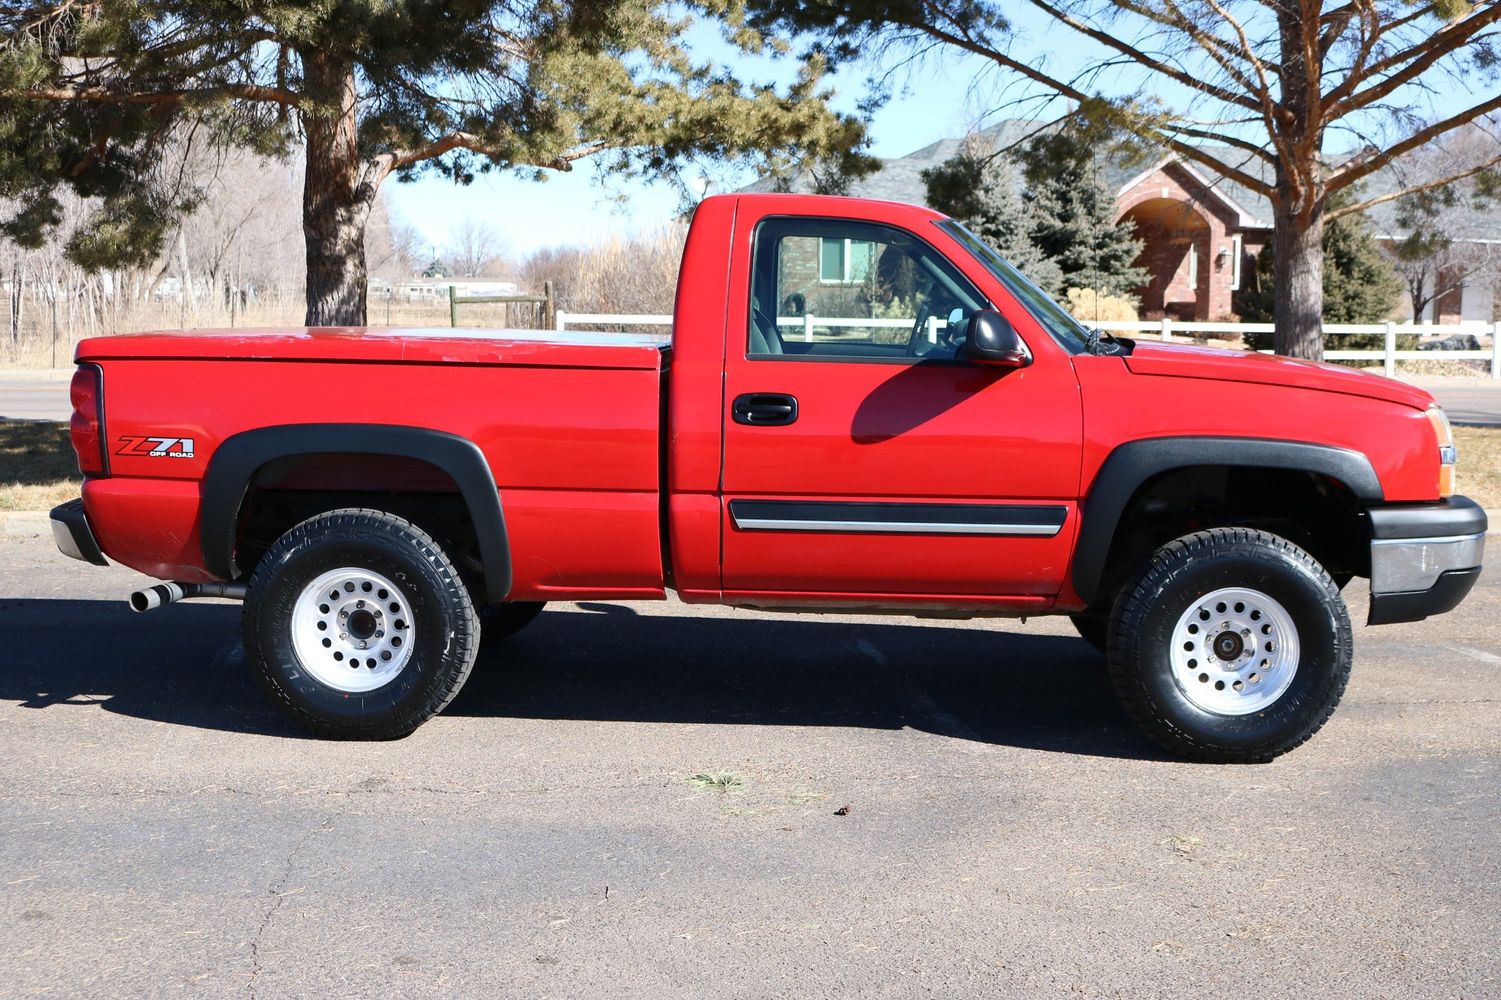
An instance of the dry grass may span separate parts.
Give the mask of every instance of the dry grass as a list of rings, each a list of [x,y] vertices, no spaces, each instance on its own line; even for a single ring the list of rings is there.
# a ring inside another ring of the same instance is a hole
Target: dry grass
[[[66,424],[34,421],[2,421],[0,425],[0,511],[45,510],[79,495],[80,479]]]
[[[1454,434],[1459,454],[1457,490],[1491,511],[1501,509],[1501,429],[1464,427],[1454,427]]]
[[[743,790],[745,786],[745,781],[740,775],[726,771],[713,770],[700,772],[690,777],[687,781],[699,790],[724,793]]]

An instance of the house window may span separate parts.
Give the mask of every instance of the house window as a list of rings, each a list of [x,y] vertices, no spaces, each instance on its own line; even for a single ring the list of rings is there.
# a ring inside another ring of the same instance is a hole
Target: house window
[[[824,283],[851,284],[863,282],[869,275],[874,245],[866,241],[832,238],[822,238],[820,250],[820,280]]]
[[[1231,279],[1230,286],[1231,290],[1238,290],[1241,286],[1243,250],[1243,236],[1236,235],[1231,237]]]

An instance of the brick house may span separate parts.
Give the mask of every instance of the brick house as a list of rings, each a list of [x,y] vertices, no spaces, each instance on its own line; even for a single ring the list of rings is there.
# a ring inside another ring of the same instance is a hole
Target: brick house
[[[1136,264],[1148,270],[1148,284],[1136,290],[1142,318],[1210,321],[1235,319],[1235,292],[1249,279],[1259,253],[1272,239],[1272,211],[1267,198],[1173,155],[1144,168],[1107,156],[1100,162],[1104,180],[1115,192],[1117,220],[1131,220],[1144,247]],[[884,161],[878,171],[851,184],[850,195],[920,204],[927,199],[921,171],[946,161],[961,150],[964,139],[945,139],[901,157]],[[1444,323],[1501,320],[1501,299],[1492,273],[1443,295],[1421,319]],[[813,251],[809,250],[802,279],[826,292],[840,275],[849,284],[850,266],[859,269],[859,248],[839,248],[819,247],[818,282],[813,279]],[[1017,145],[1047,126],[1037,121],[1006,120],[981,132],[977,138],[1000,148]],[[1395,210],[1389,202],[1369,212],[1379,241],[1390,242]],[[771,190],[770,182],[759,181],[747,190]],[[1378,192],[1384,179],[1379,175],[1369,185]],[[1498,217],[1495,236],[1501,237],[1501,221]]]
[[[1117,219],[1135,222],[1136,236],[1145,245],[1136,265],[1148,269],[1149,283],[1136,291],[1143,317],[1206,321],[1230,319],[1234,313],[1233,296],[1256,264],[1256,257],[1272,237],[1271,222],[1252,213],[1226,191],[1224,185],[1212,182],[1200,170],[1175,158],[1165,158],[1118,185],[1116,193]]]

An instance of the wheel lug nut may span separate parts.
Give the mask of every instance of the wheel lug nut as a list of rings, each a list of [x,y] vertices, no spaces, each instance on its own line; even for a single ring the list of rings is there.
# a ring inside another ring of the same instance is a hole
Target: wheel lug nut
[[[365,600],[360,600],[356,602],[356,607],[361,609],[365,607]]]

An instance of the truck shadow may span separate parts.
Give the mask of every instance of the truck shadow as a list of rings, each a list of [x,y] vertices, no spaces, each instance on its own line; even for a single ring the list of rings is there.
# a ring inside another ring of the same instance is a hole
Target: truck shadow
[[[737,725],[843,726],[895,730],[910,728],[962,740],[1096,756],[1160,759],[1162,755],[1138,733],[1115,702],[1100,656],[1079,639],[955,625],[844,623],[784,616],[703,618],[636,615],[624,606],[584,605],[584,609],[549,610],[520,635],[484,643],[472,676],[445,714],[462,716]],[[13,640],[0,662],[0,699],[26,710],[93,707],[153,721],[247,734],[299,737],[303,734],[274,710],[249,675],[238,640],[238,607],[188,603],[139,617],[117,602],[61,600],[0,600],[0,617]]]

